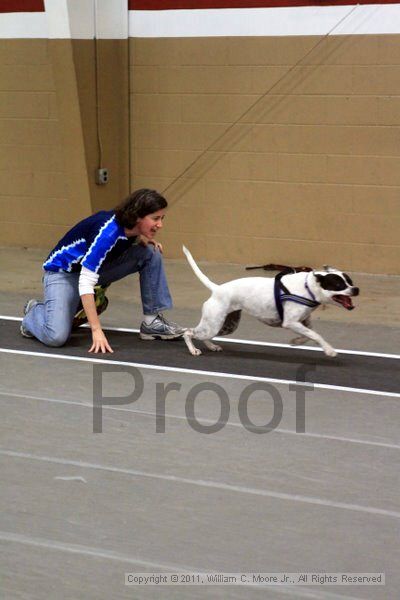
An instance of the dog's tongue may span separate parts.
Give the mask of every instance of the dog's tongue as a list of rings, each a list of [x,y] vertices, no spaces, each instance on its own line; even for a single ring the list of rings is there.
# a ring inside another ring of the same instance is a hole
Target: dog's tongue
[[[350,310],[354,309],[354,306],[350,297],[346,296],[345,299],[344,303],[344,307],[348,310]]]
[[[351,297],[343,295],[335,295],[334,298],[337,301],[345,308],[348,310],[350,310],[354,309],[354,305],[353,305]]]

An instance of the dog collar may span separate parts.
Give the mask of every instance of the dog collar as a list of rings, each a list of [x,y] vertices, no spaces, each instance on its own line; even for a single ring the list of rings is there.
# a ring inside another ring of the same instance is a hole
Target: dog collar
[[[290,301],[311,308],[315,308],[321,304],[316,300],[315,296],[309,287],[307,282],[308,276],[305,282],[306,289],[311,298],[300,296],[295,294],[291,294],[287,287],[282,283],[281,278],[286,275],[291,274],[286,271],[280,273],[275,277],[274,292],[276,307],[282,323],[284,319],[284,311],[283,302]]]
[[[309,287],[308,283],[308,279],[310,275],[310,272],[307,276],[305,283],[305,287],[307,291],[311,297],[313,301],[317,303],[319,305],[320,303],[316,300],[315,296]]]

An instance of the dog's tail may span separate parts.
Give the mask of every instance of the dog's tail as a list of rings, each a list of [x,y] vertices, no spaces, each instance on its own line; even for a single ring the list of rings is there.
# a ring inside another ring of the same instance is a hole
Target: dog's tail
[[[216,289],[218,285],[214,283],[201,271],[197,265],[188,249],[184,246],[182,246],[183,251],[191,267],[196,275],[199,279],[206,287],[212,291]]]

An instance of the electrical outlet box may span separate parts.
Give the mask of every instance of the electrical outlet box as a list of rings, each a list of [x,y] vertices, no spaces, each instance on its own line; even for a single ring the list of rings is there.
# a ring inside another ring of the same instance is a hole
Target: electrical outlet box
[[[108,169],[104,168],[100,168],[96,170],[96,174],[95,179],[97,185],[104,185],[108,183],[109,177]]]

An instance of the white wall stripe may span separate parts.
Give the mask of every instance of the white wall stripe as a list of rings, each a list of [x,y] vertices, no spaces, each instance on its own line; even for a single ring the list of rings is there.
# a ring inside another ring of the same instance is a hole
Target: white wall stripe
[[[45,10],[45,17],[47,20],[48,39],[67,39],[71,38],[71,33],[68,10],[68,0],[44,0]]]
[[[203,488],[214,489],[232,493],[239,493],[287,501],[323,506],[329,508],[368,514],[380,517],[384,517],[396,519],[400,519],[400,512],[350,503],[332,501],[327,499],[296,494],[283,493],[237,485],[228,484],[209,480],[194,479],[176,476],[115,467],[82,461],[77,461],[9,450],[5,449],[0,449],[0,455],[12,458],[32,460],[35,461],[74,466],[78,468],[91,469],[150,479],[195,486]]]
[[[202,37],[235,36],[272,36],[325,35],[353,9],[354,6],[286,7],[278,8],[174,10],[160,11],[129,11],[129,37]],[[400,33],[400,5],[376,5],[361,5],[335,30],[334,35],[392,34]]]
[[[128,13],[126,0],[44,0],[45,6],[45,12],[34,12],[0,13],[0,39],[11,38],[87,39],[128,39]]]
[[[128,19],[127,0],[96,0],[96,13],[97,15],[96,22],[97,39],[128,39]]]
[[[191,369],[150,364],[86,357],[80,357],[69,355],[25,351],[0,348],[0,353],[9,354],[13,354],[21,356],[31,356],[42,359],[47,358],[61,360],[83,362],[98,364],[111,364],[137,368],[141,369],[166,372],[202,375],[207,377],[211,377],[263,382],[273,383],[287,385],[295,385],[301,387],[312,387],[315,389],[322,389],[385,397],[400,398],[400,393],[382,391],[331,385],[318,383],[305,382],[301,382],[294,380],[251,376],[201,370],[199,369]]]
[[[79,39],[94,39],[128,39],[128,13],[126,0],[45,0],[45,7],[49,25],[49,37],[60,39],[68,38]]]
[[[44,12],[33,12],[28,13],[0,13],[0,39],[24,39],[26,38],[45,39],[49,37],[47,18]]]
[[[125,39],[129,33],[129,37],[207,37],[230,36],[267,36],[326,35],[355,6],[324,6],[238,9],[219,9],[148,11],[127,11],[126,0],[54,0],[45,0],[46,13],[0,13],[0,39],[16,38],[93,39],[95,32],[95,1],[97,6],[96,15],[97,35],[98,39]],[[395,4],[357,6],[356,10],[334,31],[335,35],[400,34],[400,4]]]
[[[398,450],[400,450],[400,445],[396,444],[351,438],[331,435],[306,432],[301,434],[293,430],[287,430],[278,428],[270,431],[273,433],[291,435],[299,435],[303,438],[317,439],[321,439],[329,441],[356,444]],[[11,392],[0,391],[0,395],[12,398],[24,399],[50,403],[74,406],[85,408],[93,409],[93,403],[80,402],[60,399],[48,398],[24,394],[19,394]],[[155,418],[162,414],[156,412],[125,408],[117,406],[103,406],[102,410],[109,410],[122,412],[126,412],[147,417]],[[185,416],[171,414],[169,413],[162,413],[163,417],[173,420],[181,420],[185,422],[192,420]],[[228,421],[224,425],[231,427],[243,428],[243,424],[236,422]],[[215,424],[215,419],[208,419],[201,416],[201,422],[212,425]]]

